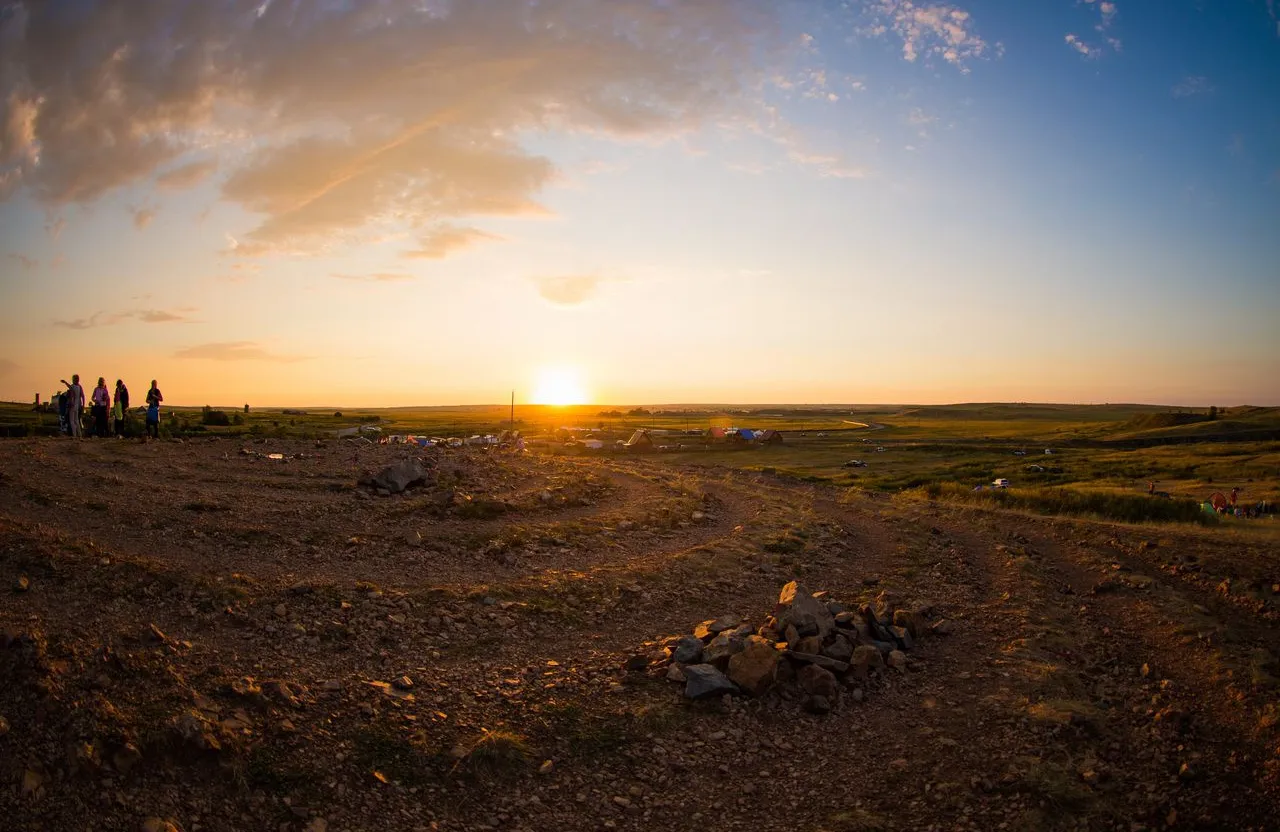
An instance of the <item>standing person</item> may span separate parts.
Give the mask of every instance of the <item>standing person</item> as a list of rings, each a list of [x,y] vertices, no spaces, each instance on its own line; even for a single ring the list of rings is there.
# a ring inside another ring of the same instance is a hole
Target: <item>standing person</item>
[[[83,438],[81,421],[85,398],[83,389],[79,382],[79,374],[73,374],[72,380],[69,384],[64,378],[60,381],[67,387],[66,396],[66,401],[70,435],[74,438],[79,439]]]
[[[56,394],[57,409],[59,420],[59,430],[62,435],[70,435],[70,427],[68,415],[68,394],[64,391]]]
[[[125,435],[125,421],[127,417],[129,406],[129,395],[128,390],[122,380],[118,379],[116,383],[115,394],[114,414],[115,424],[115,435],[122,437]]]
[[[146,426],[147,436],[157,439],[159,438],[159,426],[160,418],[159,407],[164,398],[157,385],[157,381],[153,379],[146,398],[147,409],[146,418]]]
[[[104,377],[100,377],[92,395],[92,416],[94,423],[94,434],[99,438],[107,438],[108,432],[108,415],[110,411],[111,399]]]

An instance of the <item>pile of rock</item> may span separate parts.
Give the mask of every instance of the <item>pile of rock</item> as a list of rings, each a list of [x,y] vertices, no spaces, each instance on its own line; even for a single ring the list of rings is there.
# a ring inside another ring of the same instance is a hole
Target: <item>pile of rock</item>
[[[377,493],[384,496],[401,493],[414,486],[434,483],[433,472],[418,459],[410,458],[401,461],[387,467],[376,475],[366,476],[359,481],[361,485],[372,489]]]
[[[873,604],[862,604],[854,610],[826,597],[826,593],[811,594],[795,581],[784,586],[772,614],[757,629],[735,614],[698,624],[691,635],[673,637],[661,643],[660,652],[629,659],[628,670],[648,668],[684,685],[684,696],[695,699],[726,694],[763,695],[776,686],[796,683],[803,692],[805,708],[814,713],[829,713],[843,685],[858,700],[870,673],[877,668],[907,669],[907,652],[927,633],[944,634],[950,632],[950,621],[935,619],[933,606],[926,602],[904,603],[889,591],[881,592]]]

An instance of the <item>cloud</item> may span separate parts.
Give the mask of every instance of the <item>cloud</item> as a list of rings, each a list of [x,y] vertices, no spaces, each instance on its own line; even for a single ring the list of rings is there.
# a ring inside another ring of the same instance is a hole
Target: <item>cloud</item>
[[[1123,45],[1121,39],[1108,33],[1118,12],[1117,4],[1108,0],[1083,0],[1088,6],[1097,8],[1099,15],[1099,22],[1095,24],[1093,28],[1101,36],[1103,41],[1115,52],[1122,52]],[[1083,56],[1089,59],[1095,59],[1100,57],[1104,51],[1102,47],[1090,44],[1077,35],[1073,33],[1065,36],[1065,42]]]
[[[196,310],[190,307],[182,307],[174,310],[152,309],[137,309],[107,314],[103,311],[99,311],[88,317],[66,320],[57,320],[52,323],[56,327],[78,330],[84,330],[102,326],[110,326],[133,320],[150,324],[173,323],[194,323],[198,322],[189,315]]]
[[[1207,77],[1201,76],[1187,76],[1172,88],[1171,92],[1174,98],[1185,98],[1212,93],[1216,89]]]
[[[360,275],[353,274],[335,273],[331,274],[335,278],[351,281],[370,282],[395,282],[412,280],[414,276],[403,273],[395,273],[380,272]]]
[[[167,171],[156,178],[156,186],[165,190],[183,190],[197,186],[217,170],[217,162],[213,160],[202,160],[188,163]]]
[[[464,249],[485,241],[493,241],[502,240],[499,236],[470,227],[460,227],[447,224],[443,224],[427,232],[421,239],[417,249],[403,252],[401,256],[407,258],[442,259],[457,251]]]
[[[19,253],[8,253],[7,258],[16,262],[24,271],[31,271],[36,269],[40,265],[38,260]]]
[[[967,62],[985,57],[991,48],[975,30],[971,15],[959,7],[943,3],[917,3],[910,0],[876,0],[868,5],[868,13],[873,24],[863,30],[864,34],[879,36],[891,32],[901,39],[903,58],[912,63],[922,55],[928,58],[940,58],[965,73],[969,72]]]
[[[536,196],[556,174],[552,162],[524,148],[521,137],[537,131],[561,130],[620,140],[671,138],[751,111],[765,64],[786,48],[772,0],[706,0],[660,4],[650,0],[457,2],[265,3],[249,0],[131,5],[126,15],[114,1],[88,0],[75,4],[9,3],[0,17],[0,198],[19,187],[49,207],[90,202],[117,189],[152,182],[163,188],[189,187],[212,174],[215,155],[228,165],[221,196],[256,216],[253,225],[236,233],[238,256],[280,252],[315,253],[328,247],[358,245],[391,229],[545,212]]]
[[[597,275],[585,274],[542,277],[534,279],[539,295],[554,304],[565,306],[576,306],[591,300],[598,292],[605,279]]]
[[[306,360],[306,357],[274,354],[264,349],[256,342],[248,341],[237,341],[233,342],[213,342],[180,349],[173,356],[182,359],[198,359],[218,361],[262,361],[291,363]]]
[[[146,228],[154,218],[156,214],[155,210],[150,208],[130,208],[133,218],[133,223],[136,229],[140,231]]]
[[[1065,36],[1065,42],[1079,53],[1087,58],[1096,58],[1100,56],[1101,52],[1099,48],[1090,46],[1074,34],[1069,34]]]

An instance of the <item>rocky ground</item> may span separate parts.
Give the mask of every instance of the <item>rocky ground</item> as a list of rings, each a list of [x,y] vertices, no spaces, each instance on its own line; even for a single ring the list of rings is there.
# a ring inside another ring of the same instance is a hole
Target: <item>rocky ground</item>
[[[6,440],[0,450],[0,827],[13,830],[343,830],[592,829],[807,830],[1276,829],[1280,774],[1278,683],[1280,554],[1270,537],[1200,529],[1142,528],[1014,515],[876,498],[721,469],[676,469],[652,460],[590,461],[459,450],[431,453],[345,442],[157,443]],[[690,699],[690,667],[711,667],[739,684]],[[397,494],[398,483],[367,478],[411,458],[423,467],[420,482]],[[793,579],[819,598],[794,615],[778,594]]]

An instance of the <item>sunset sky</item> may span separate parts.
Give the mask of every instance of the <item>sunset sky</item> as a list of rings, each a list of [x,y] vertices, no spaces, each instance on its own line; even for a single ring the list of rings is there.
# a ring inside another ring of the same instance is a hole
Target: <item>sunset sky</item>
[[[400,406],[533,400],[550,395],[610,403],[1067,401],[1280,406],[1280,2],[1256,0],[962,0],[957,4],[883,0],[492,0],[0,2],[0,399],[49,396],[64,376],[125,378],[138,399],[154,376],[171,404]]]

